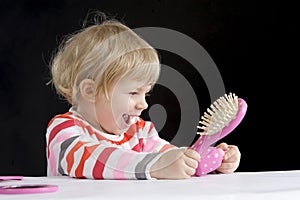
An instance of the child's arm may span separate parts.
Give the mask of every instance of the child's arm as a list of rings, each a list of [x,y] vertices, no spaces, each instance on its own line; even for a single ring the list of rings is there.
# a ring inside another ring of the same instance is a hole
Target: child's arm
[[[173,179],[186,178],[193,174],[196,167],[194,160],[199,161],[198,157],[193,150],[182,148],[179,149],[159,137],[155,129],[152,125],[146,124],[139,133],[139,136],[146,136],[137,138],[139,142],[131,150],[119,145],[113,144],[98,135],[90,134],[92,132],[82,122],[71,118],[61,117],[52,121],[47,130],[47,148],[48,170],[48,175],[67,175],[71,177],[97,179],[148,179],[153,178],[164,179],[162,178]]]
[[[66,175],[78,178],[105,179],[150,179],[150,168],[153,164],[162,154],[158,152],[153,153],[145,152],[138,152],[121,148],[107,141],[103,140],[99,141],[95,135],[86,133],[86,130],[80,126],[78,126],[78,122],[71,119],[56,119],[61,121],[56,125],[54,121],[51,126],[48,127],[47,140],[48,175]]]

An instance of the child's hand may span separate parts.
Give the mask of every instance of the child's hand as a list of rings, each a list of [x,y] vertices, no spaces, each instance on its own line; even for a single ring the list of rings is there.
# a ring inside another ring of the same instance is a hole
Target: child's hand
[[[150,173],[151,177],[159,179],[184,179],[189,178],[196,173],[195,172],[195,171],[198,166],[198,162],[200,159],[200,155],[195,151],[191,149],[187,148],[181,148],[177,149],[171,150],[167,152],[158,159],[150,169]]]
[[[233,173],[238,167],[240,162],[241,154],[237,146],[233,145],[229,145],[225,143],[222,143],[216,146],[219,148],[223,150],[225,152],[221,166],[216,170],[217,172],[226,174]]]

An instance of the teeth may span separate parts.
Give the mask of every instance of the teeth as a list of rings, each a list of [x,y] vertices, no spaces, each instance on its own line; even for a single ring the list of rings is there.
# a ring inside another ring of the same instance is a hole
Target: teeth
[[[139,118],[135,116],[131,116],[127,114],[123,114],[122,116],[124,120],[127,124],[132,124],[136,123],[139,119]]]
[[[133,117],[130,119],[130,123],[133,124],[137,122],[138,121],[138,117]]]

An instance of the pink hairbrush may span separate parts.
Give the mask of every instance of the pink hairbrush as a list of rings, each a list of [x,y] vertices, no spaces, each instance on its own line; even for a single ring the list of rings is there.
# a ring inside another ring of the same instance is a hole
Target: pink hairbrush
[[[198,122],[203,126],[197,126],[204,131],[196,133],[201,135],[195,143],[190,147],[195,150],[201,155],[201,159],[198,164],[198,167],[195,174],[197,176],[201,176],[213,171],[217,169],[221,164],[223,159],[224,151],[215,147],[210,146],[226,136],[230,133],[237,127],[244,117],[246,113],[247,109],[247,103],[242,99],[237,97],[235,94],[229,93],[229,95],[225,94],[225,97],[221,97],[211,104],[210,108],[206,109],[208,113],[205,112],[201,119],[203,120]]]

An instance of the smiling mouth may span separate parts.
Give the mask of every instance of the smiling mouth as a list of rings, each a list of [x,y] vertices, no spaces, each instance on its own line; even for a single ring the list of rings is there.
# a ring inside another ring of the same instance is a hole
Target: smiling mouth
[[[132,116],[127,114],[123,114],[122,116],[126,124],[129,125],[133,124],[137,122],[138,118],[137,116]]]

